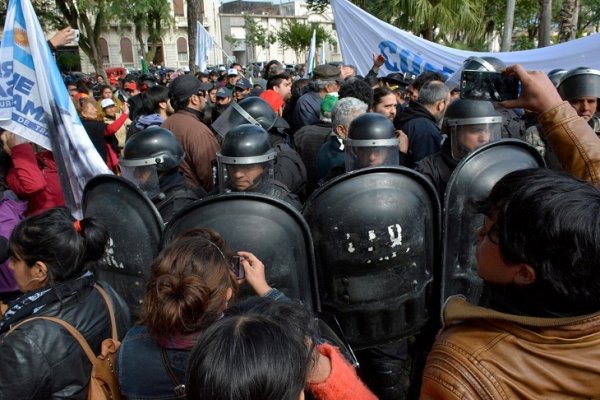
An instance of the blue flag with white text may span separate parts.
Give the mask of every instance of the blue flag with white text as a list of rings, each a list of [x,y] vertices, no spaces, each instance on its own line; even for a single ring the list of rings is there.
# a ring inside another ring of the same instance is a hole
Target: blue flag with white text
[[[81,122],[69,95],[48,45],[30,0],[10,0],[7,12],[2,40],[0,47],[0,128],[13,132],[53,152],[67,204],[76,216],[80,215],[83,188],[89,179],[98,174],[111,173],[106,164],[94,147]]]

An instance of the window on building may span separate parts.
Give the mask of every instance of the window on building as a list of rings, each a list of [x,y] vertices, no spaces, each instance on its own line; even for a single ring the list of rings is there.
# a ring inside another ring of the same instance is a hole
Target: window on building
[[[184,1],[182,0],[173,0],[173,4],[174,14],[176,16],[184,16]]]
[[[130,39],[126,38],[121,38],[120,43],[120,47],[122,62],[125,64],[133,64],[134,62],[132,44]]]
[[[103,65],[109,65],[110,63],[108,45],[106,39],[102,38],[99,39],[100,54],[102,61]]]
[[[185,38],[181,37],[177,39],[177,45],[178,61],[181,62],[188,62],[188,46],[187,41]]]

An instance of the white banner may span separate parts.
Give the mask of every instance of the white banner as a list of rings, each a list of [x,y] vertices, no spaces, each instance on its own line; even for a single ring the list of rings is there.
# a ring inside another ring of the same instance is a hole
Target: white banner
[[[459,69],[465,59],[471,56],[494,56],[509,65],[518,63],[523,65],[526,69],[548,71],[557,68],[571,69],[582,66],[600,69],[600,33],[583,38],[543,48],[521,51],[493,53],[465,51],[443,46],[413,35],[378,19],[346,0],[331,0],[336,28],[341,47],[344,63],[356,66],[361,75],[366,75],[373,63],[372,54],[379,53],[385,55],[387,60],[380,73],[384,75],[393,72],[411,72],[417,74],[426,71],[437,71],[449,76]]]
[[[214,40],[205,28],[197,20],[196,44],[195,65],[199,66],[199,71],[203,72],[207,71],[208,55],[210,50],[212,49]]]
[[[80,215],[82,191],[87,181],[96,175],[111,172],[92,144],[79,118],[45,38],[34,10],[29,0],[10,0],[8,8],[0,51],[0,128],[13,132],[43,147],[53,151],[67,204],[75,215]]]

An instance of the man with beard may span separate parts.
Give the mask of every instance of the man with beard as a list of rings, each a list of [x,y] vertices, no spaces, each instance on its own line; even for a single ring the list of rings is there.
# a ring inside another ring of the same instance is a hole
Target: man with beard
[[[169,89],[169,97],[175,113],[166,119],[162,126],[174,133],[184,149],[185,157],[180,167],[188,183],[193,187],[200,187],[209,192],[213,186],[212,163],[219,148],[218,141],[210,129],[202,122],[206,105],[206,91],[202,89],[202,83],[192,75],[183,75],[176,78],[172,83]]]

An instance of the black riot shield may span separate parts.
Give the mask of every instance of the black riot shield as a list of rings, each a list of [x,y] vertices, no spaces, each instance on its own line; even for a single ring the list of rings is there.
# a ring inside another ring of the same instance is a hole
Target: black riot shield
[[[159,251],[162,234],[163,222],[158,212],[150,200],[134,185],[126,179],[112,175],[102,175],[92,178],[86,185],[83,195],[83,216],[95,218],[105,225],[109,232],[111,240],[104,263],[97,268],[95,272],[98,278],[107,282],[123,297],[129,306],[132,318],[139,316],[140,305],[144,294],[146,281],[148,277],[151,263]]]
[[[303,212],[313,235],[322,308],[336,316],[346,338],[355,349],[366,348],[397,340],[416,333],[425,326],[431,314],[433,288],[435,270],[439,260],[440,226],[440,207],[433,187],[426,178],[414,171],[401,167],[375,167],[356,171],[336,178],[312,194],[306,203]]]
[[[173,217],[165,229],[163,241],[163,246],[171,242],[184,232],[194,228],[212,228],[223,236],[229,248],[235,251],[248,251],[253,253],[264,263],[267,280],[272,287],[276,287],[291,298],[301,300],[313,311],[320,311],[317,289],[314,255],[311,235],[308,227],[301,214],[288,204],[275,198],[253,193],[231,193],[210,197],[193,203]]]
[[[456,168],[451,176],[446,189],[444,203],[443,250],[442,266],[443,270],[442,289],[442,301],[455,294],[463,294],[470,302],[479,303],[483,292],[483,284],[477,272],[475,253],[477,243],[476,232],[483,222],[483,216],[474,214],[468,204],[474,199],[481,199],[488,195],[495,183],[510,172],[523,169],[545,167],[545,162],[539,153],[530,145],[523,141],[512,139],[503,139],[488,144],[469,154]]]

